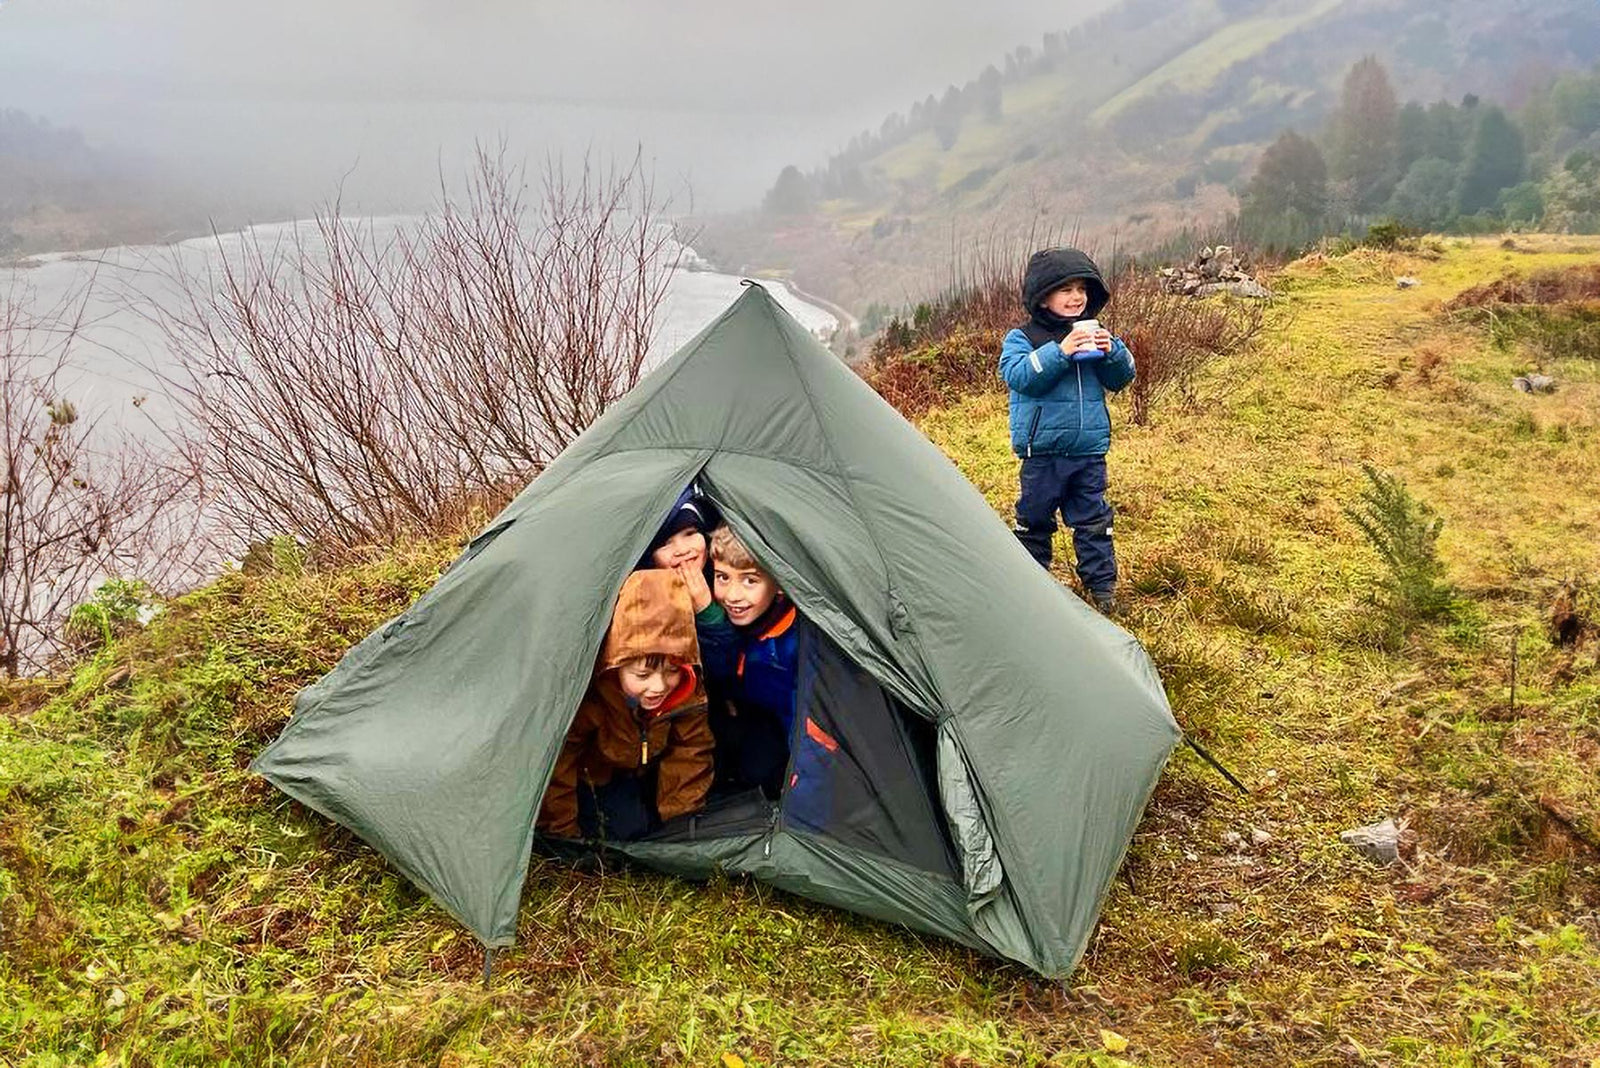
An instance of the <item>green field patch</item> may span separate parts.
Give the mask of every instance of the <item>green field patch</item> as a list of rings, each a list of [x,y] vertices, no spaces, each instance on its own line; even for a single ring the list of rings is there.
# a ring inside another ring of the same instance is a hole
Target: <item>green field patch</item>
[[[1145,76],[1093,111],[1089,120],[1102,124],[1139,99],[1168,84],[1183,92],[1192,92],[1203,88],[1231,65],[1254,56],[1297,30],[1339,7],[1343,0],[1318,0],[1314,4],[1292,14],[1256,17],[1232,23]]]

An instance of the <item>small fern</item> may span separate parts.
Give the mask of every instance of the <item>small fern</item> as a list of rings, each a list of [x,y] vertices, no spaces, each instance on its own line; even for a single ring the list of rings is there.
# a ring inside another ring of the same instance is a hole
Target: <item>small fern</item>
[[[1345,507],[1344,512],[1370,542],[1388,571],[1383,582],[1388,607],[1399,615],[1416,620],[1435,619],[1450,612],[1457,593],[1444,579],[1444,567],[1437,555],[1436,543],[1444,522],[1429,506],[1415,498],[1397,475],[1385,474],[1364,463],[1362,469],[1368,484],[1361,490],[1359,504]]]

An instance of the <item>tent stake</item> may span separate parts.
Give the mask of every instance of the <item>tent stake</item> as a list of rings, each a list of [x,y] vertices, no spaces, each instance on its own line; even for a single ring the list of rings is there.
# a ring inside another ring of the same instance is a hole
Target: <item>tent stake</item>
[[[1185,733],[1183,737],[1183,742],[1196,752],[1199,756],[1219,773],[1242,794],[1248,795],[1249,791],[1236,776],[1235,776],[1192,738],[1189,734]]]
[[[495,952],[494,948],[486,945],[484,952],[483,983],[483,987],[485,991],[489,990],[491,985],[494,954]]]

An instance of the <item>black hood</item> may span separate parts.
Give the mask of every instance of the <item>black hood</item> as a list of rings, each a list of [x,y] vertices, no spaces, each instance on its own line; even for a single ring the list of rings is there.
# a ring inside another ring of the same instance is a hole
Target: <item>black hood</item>
[[[1038,251],[1031,256],[1024,275],[1021,291],[1022,303],[1031,321],[1022,328],[1035,345],[1064,337],[1078,318],[1095,318],[1109,300],[1109,291],[1095,264],[1086,253],[1074,248],[1052,248]],[[1084,279],[1088,299],[1083,313],[1080,317],[1066,318],[1057,316],[1043,309],[1040,304],[1049,293],[1072,279]]]

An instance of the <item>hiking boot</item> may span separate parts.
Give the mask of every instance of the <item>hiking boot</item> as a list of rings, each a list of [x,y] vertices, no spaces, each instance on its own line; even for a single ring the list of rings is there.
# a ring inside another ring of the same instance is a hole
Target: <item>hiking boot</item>
[[[1095,608],[1108,617],[1120,615],[1123,609],[1123,604],[1116,594],[1115,589],[1089,590],[1091,601]]]

